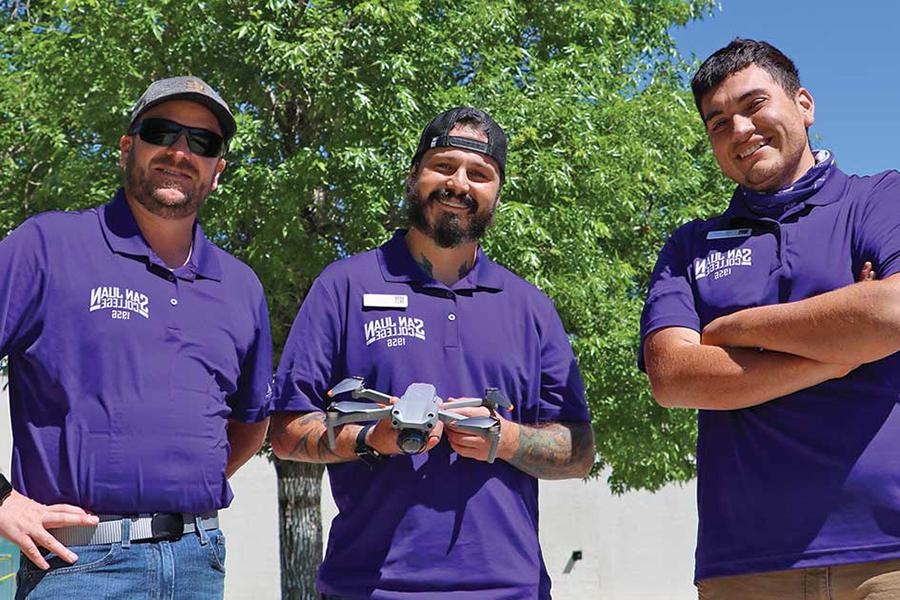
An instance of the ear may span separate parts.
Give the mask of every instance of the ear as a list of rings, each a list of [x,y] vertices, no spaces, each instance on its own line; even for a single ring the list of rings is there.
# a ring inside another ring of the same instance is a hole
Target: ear
[[[406,189],[408,190],[412,188],[416,180],[416,176],[418,171],[419,163],[414,163],[410,168],[409,172],[406,179]]]
[[[813,125],[814,121],[814,100],[810,92],[806,89],[801,87],[798,91],[795,100],[796,103],[803,116],[804,124],[807,129]]]
[[[119,166],[124,169],[127,161],[127,158],[133,146],[133,135],[122,135],[119,141],[120,149]]]
[[[220,158],[217,163],[215,169],[213,177],[211,184],[211,191],[215,191],[217,189],[220,175],[226,169],[227,163],[225,160]]]

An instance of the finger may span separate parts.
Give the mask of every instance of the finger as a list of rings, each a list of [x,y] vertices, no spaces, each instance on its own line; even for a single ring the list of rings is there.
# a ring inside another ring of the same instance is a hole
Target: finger
[[[427,452],[431,450],[439,443],[443,433],[444,425],[442,421],[438,421],[436,425],[429,434],[424,451]]]
[[[68,504],[55,504],[45,507],[49,511],[76,514],[90,515],[91,513],[80,507]]]
[[[860,281],[871,281],[874,277],[873,269],[871,261],[866,261],[863,266],[860,275]]]
[[[71,564],[77,561],[78,557],[75,553],[71,551],[48,532],[44,531],[32,535],[32,539],[41,546],[57,555],[65,561]]]
[[[15,540],[15,543],[30,561],[41,569],[45,570],[49,569],[49,563],[44,558],[39,550],[30,537],[26,536],[18,540]]]
[[[98,524],[99,518],[95,515],[63,513],[57,513],[47,512],[42,517],[42,525],[46,528],[53,528],[69,526],[92,526]]]

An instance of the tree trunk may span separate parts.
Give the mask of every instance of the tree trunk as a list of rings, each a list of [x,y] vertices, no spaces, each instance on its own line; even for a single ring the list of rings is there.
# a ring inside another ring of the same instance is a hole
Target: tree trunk
[[[282,600],[316,600],[318,596],[315,587],[316,574],[322,559],[323,543],[321,521],[321,479],[324,469],[324,465],[280,460],[273,457],[278,480],[279,521]]]

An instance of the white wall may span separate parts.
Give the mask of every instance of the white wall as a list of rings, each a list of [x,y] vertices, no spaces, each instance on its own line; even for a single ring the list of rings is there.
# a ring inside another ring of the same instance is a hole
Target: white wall
[[[540,534],[545,561],[553,582],[553,597],[557,600],[694,600],[697,596],[692,583],[693,559],[696,525],[694,484],[666,487],[656,493],[636,492],[614,497],[602,481],[541,482],[540,495],[541,527]],[[277,546],[277,494],[274,468],[267,460],[256,457],[232,479],[236,500],[223,516],[223,527],[228,537],[228,574],[225,593],[228,600],[273,600],[279,597]],[[323,526],[327,534],[328,524],[335,513],[326,476],[323,480]],[[582,551],[583,559],[575,563],[567,575],[564,571],[574,549]]]
[[[657,493],[637,492],[618,497],[612,496],[602,481],[542,482],[540,490],[541,540],[545,560],[553,582],[553,595],[556,600],[695,600],[696,593],[692,585],[693,554],[696,526],[694,485],[668,486]],[[255,457],[234,476],[231,483],[236,497],[231,507],[221,513],[221,523],[227,539],[226,600],[277,600],[280,595],[276,478],[274,467],[265,458]],[[8,474],[11,450],[8,407],[5,391],[0,393],[0,464]],[[323,519],[325,532],[335,511],[325,477],[323,483]],[[583,556],[566,575],[564,570],[574,550],[580,550]]]

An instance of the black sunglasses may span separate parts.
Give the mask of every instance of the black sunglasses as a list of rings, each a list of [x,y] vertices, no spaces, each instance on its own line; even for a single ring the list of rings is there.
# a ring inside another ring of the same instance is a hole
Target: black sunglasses
[[[151,117],[144,119],[130,128],[129,134],[138,134],[143,141],[157,146],[172,146],[184,132],[187,144],[192,153],[207,157],[220,157],[225,153],[226,143],[223,137],[212,131],[201,128],[188,127],[167,119]]]

